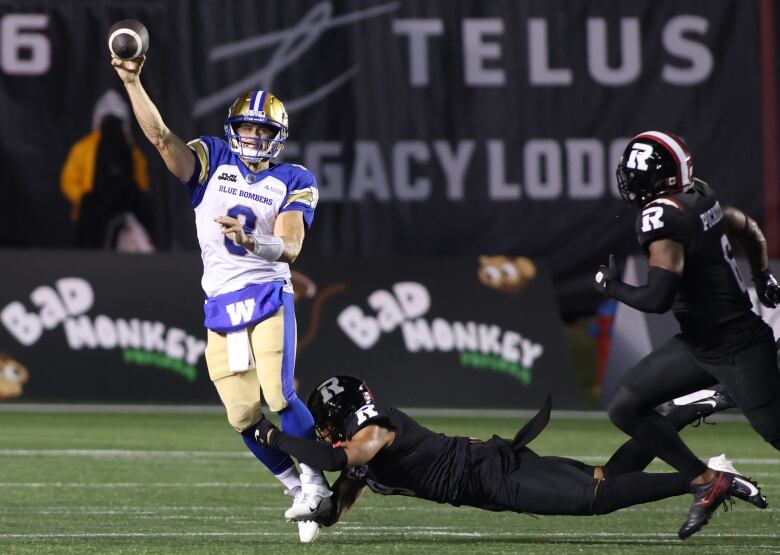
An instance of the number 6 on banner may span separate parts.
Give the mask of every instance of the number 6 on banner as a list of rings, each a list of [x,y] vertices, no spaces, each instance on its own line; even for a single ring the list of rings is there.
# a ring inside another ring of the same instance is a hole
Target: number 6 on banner
[[[51,44],[46,32],[48,28],[49,16],[44,14],[9,14],[0,18],[0,67],[4,73],[11,75],[41,75],[46,73],[51,66]]]

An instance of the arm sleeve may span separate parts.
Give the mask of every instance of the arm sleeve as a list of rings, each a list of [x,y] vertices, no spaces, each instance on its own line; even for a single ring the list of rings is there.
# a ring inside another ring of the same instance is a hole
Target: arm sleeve
[[[270,445],[294,457],[304,464],[327,471],[343,470],[347,468],[347,456],[344,448],[332,446],[326,443],[312,439],[294,437],[281,431],[274,431],[271,436]]]
[[[678,274],[659,267],[651,266],[648,272],[647,285],[637,287],[627,284],[619,280],[614,280],[607,283],[606,291],[609,296],[643,312],[660,313],[668,311],[672,306],[680,278]]]

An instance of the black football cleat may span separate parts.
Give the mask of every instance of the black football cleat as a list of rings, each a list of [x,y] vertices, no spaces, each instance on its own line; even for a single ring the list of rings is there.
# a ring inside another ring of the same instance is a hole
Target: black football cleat
[[[720,504],[728,499],[733,485],[735,475],[723,472],[717,472],[715,478],[705,485],[693,486],[694,499],[686,520],[678,532],[679,539],[686,539],[701,529],[709,520],[711,516]]]
[[[718,471],[733,474],[734,480],[729,495],[751,504],[760,509],[765,509],[769,506],[766,497],[762,494],[760,486],[753,480],[745,476],[740,475],[733,465],[730,460],[726,459],[725,454],[719,456],[710,458],[707,464],[709,468]]]
[[[675,420],[689,424],[705,418],[717,412],[737,407],[736,403],[721,384],[712,388],[701,390],[664,403],[658,407],[658,412],[665,416],[675,413]]]

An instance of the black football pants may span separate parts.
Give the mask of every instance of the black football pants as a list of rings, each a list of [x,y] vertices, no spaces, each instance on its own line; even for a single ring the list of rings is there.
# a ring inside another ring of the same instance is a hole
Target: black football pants
[[[735,353],[708,360],[697,354],[677,335],[643,359],[624,376],[608,408],[609,417],[618,427],[640,443],[645,449],[669,464],[691,480],[706,470],[706,466],[695,456],[681,440],[674,425],[653,409],[659,404],[720,382],[734,399],[755,430],[769,443],[780,450],[780,372],[777,365],[777,355],[774,341],[768,333],[765,339]]]
[[[679,473],[654,474],[641,472],[632,472],[600,481],[593,478],[593,467],[572,459],[539,455],[525,446],[513,453],[498,441],[492,441],[470,445],[467,467],[468,478],[457,504],[497,511],[510,511],[552,515],[584,515],[605,514],[621,508],[683,494],[689,491],[687,480]]]

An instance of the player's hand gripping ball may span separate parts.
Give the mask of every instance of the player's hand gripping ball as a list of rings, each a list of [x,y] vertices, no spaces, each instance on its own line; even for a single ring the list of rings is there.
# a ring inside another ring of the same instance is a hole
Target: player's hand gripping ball
[[[139,21],[131,19],[126,19],[117,22],[110,29],[108,35],[108,45],[112,56],[124,60],[131,60],[143,56],[147,51],[149,44],[149,35],[147,30],[143,24]]]

